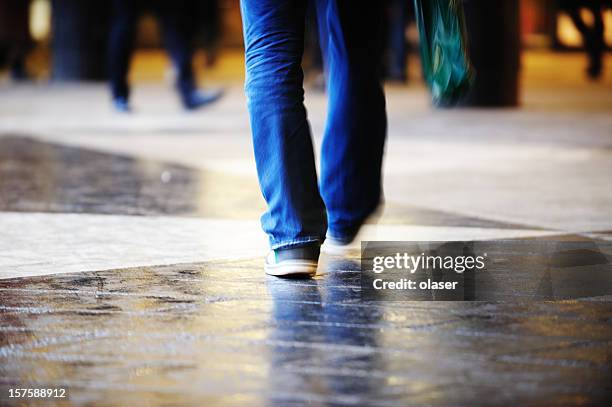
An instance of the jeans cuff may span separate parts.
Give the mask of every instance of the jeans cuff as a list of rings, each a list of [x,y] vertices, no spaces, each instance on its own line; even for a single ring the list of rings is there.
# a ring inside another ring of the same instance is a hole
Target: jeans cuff
[[[342,231],[335,230],[331,228],[328,229],[327,236],[336,240],[349,242],[353,241],[359,232],[362,225],[360,224],[356,226],[345,228],[343,228]]]
[[[271,243],[271,249],[274,250],[284,248],[288,248],[292,247],[301,246],[310,243],[317,243],[321,244],[325,240],[318,236],[307,236],[287,241]]]

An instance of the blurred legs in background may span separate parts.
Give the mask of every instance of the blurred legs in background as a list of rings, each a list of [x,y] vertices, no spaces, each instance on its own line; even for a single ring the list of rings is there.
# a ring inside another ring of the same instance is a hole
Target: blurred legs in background
[[[177,73],[176,85],[183,105],[186,109],[194,109],[214,101],[220,97],[220,92],[205,93],[197,90],[192,65],[192,60],[194,51],[192,43],[195,35],[195,28],[189,0],[176,0],[169,2],[162,0],[151,1],[139,0],[113,0],[113,17],[111,28],[109,46],[109,73],[113,102],[116,108],[121,111],[129,111],[129,86],[127,82],[130,60],[134,46],[135,29],[139,16],[146,7],[152,7],[162,24],[165,45],[171,58]]]
[[[307,5],[305,0],[290,2],[275,0],[243,0],[241,4],[246,50],[246,90],[251,121],[256,162],[261,189],[269,207],[262,219],[262,225],[275,251],[309,245],[319,247],[327,235],[342,240],[352,240],[363,222],[378,206],[381,194],[381,165],[386,132],[385,100],[380,81],[379,57],[382,5],[370,2],[341,0],[318,0],[316,4],[325,68],[328,75],[328,114],[321,154],[321,182],[318,186],[311,134],[303,101],[303,74],[301,66]]]
[[[602,62],[602,58],[605,48],[603,14],[603,0],[560,0],[560,8],[568,14],[576,27],[582,35],[584,47],[589,57],[589,66],[587,70],[588,76],[593,79],[599,78],[603,69]],[[593,22],[592,26],[588,25],[584,20],[581,14],[581,8],[586,8],[593,14]]]
[[[27,0],[2,0],[0,3],[0,68],[6,66],[10,69],[11,77],[15,80],[20,80],[27,79],[28,76],[25,65],[25,59],[32,46],[32,41],[29,30],[29,12],[30,2]]]
[[[220,43],[221,29],[221,23],[220,6],[218,0],[192,0],[192,5],[194,9],[193,17],[199,20],[195,22],[196,31],[196,35],[201,41],[206,57],[206,66],[211,67],[216,63]]]
[[[406,32],[409,14],[409,2],[412,0],[389,0],[386,15],[387,25],[386,23],[387,45],[385,64],[385,77],[390,80],[404,83],[407,79],[406,64],[407,53]]]
[[[134,44],[134,37],[136,24],[139,13],[139,5],[137,0],[113,0],[113,11],[109,43],[109,77],[113,101],[118,110],[128,110],[129,88],[127,78],[129,70],[129,66]]]

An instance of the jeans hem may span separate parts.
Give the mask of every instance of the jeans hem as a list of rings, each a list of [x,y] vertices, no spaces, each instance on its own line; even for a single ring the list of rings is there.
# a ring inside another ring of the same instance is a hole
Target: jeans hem
[[[288,241],[283,242],[271,243],[271,249],[274,250],[284,248],[289,248],[293,246],[296,246],[310,243],[319,242],[321,245],[324,239],[320,237],[316,236],[306,236],[308,237],[299,238]]]
[[[348,228],[344,228],[343,231],[344,233],[332,229],[328,229],[327,236],[336,240],[350,242],[354,240],[358,234],[362,226],[361,222],[358,226]]]

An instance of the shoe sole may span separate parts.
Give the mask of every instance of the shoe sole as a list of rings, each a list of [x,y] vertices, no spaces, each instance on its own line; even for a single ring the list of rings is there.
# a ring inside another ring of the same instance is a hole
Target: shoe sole
[[[296,276],[300,275],[309,276],[315,276],[317,269],[317,262],[310,261],[296,260],[286,260],[279,264],[265,264],[265,270],[266,274],[274,276]]]

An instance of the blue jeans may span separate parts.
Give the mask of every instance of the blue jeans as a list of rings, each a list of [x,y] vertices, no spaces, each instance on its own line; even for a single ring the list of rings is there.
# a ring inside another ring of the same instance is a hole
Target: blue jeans
[[[259,182],[269,210],[262,216],[262,225],[269,238],[272,249],[301,245],[311,242],[323,242],[327,233],[338,238],[346,238],[355,234],[363,222],[378,206],[381,194],[381,166],[386,133],[385,100],[379,77],[379,52],[383,2],[355,0],[315,0],[328,89],[328,113],[321,153],[321,178],[318,186],[311,133],[304,104],[303,75],[301,64],[304,42],[304,31],[307,0],[241,0],[246,52],[246,89]]]

